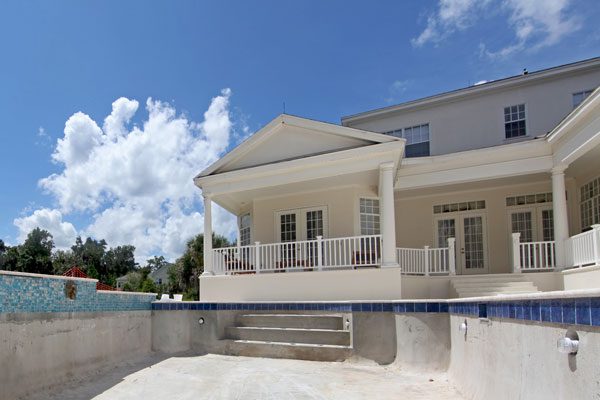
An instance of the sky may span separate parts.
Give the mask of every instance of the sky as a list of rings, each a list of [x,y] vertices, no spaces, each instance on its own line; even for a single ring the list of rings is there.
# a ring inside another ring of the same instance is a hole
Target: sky
[[[204,230],[201,192],[191,182],[194,176],[283,111],[316,120],[339,123],[340,117],[520,73],[524,68],[533,71],[600,55],[600,6],[596,0],[557,0],[295,1],[37,1],[7,0],[0,2],[0,168],[3,177],[0,192],[0,238],[12,246],[21,243],[36,225],[51,232],[57,248],[69,248],[78,235],[108,240],[108,245],[135,244],[137,261],[143,264],[148,257],[161,254],[172,261],[182,254],[188,239]],[[234,238],[236,219],[218,207],[213,212],[214,231]]]

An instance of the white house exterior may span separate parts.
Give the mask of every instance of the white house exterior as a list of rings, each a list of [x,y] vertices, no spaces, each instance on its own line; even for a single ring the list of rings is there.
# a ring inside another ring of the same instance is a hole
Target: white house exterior
[[[600,287],[600,197],[600,89],[600,57],[462,89],[342,118],[342,126],[286,115],[279,116],[194,179],[205,197],[205,273],[200,279],[200,300],[222,301],[275,300],[369,300],[408,298],[439,298],[496,293]],[[211,209],[213,201],[237,216],[241,228],[236,248],[211,249]]]

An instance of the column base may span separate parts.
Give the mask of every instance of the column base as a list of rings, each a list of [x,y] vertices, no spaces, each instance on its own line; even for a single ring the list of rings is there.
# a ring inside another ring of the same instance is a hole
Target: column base
[[[213,276],[215,275],[214,272],[210,271],[205,271],[199,276]]]

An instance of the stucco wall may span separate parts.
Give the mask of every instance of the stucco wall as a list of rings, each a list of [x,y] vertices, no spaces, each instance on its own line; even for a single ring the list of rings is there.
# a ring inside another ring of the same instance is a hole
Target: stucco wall
[[[487,241],[489,273],[507,273],[512,272],[510,232],[506,197],[521,195],[551,192],[551,184],[550,180],[542,182],[516,185],[491,187],[486,189],[453,192],[450,186],[448,191],[442,194],[418,196],[418,192],[405,193],[396,191],[396,227],[397,243],[399,247],[421,247],[425,245],[434,246],[434,222],[433,205],[470,201],[485,200],[486,204],[486,210],[476,210],[485,214],[487,229]],[[567,185],[569,214],[571,231],[578,232],[577,227],[578,204],[575,199],[576,186],[574,180],[568,180]],[[457,263],[457,273],[461,273],[460,267]],[[453,214],[440,214],[440,216],[446,215],[450,216]]]
[[[452,382],[467,398],[492,400],[517,399],[596,399],[600,391],[600,373],[597,356],[600,352],[600,329],[596,327],[577,327],[581,348],[576,356],[569,356],[558,352],[556,348],[557,340],[565,336],[567,330],[565,326],[533,323],[522,321],[494,319],[490,322],[468,317],[454,315],[450,316],[450,330],[452,346],[449,372]],[[466,320],[469,327],[466,336],[458,330],[458,325]]]
[[[0,375],[0,399],[15,399],[26,393],[31,393],[82,375],[148,354],[151,350],[151,311],[139,311],[88,313],[22,313],[0,314],[0,357],[2,368]]]
[[[391,112],[387,115],[349,123],[353,127],[378,132],[385,132],[415,125],[429,123],[431,140],[430,147],[431,155],[436,155],[505,144],[504,119],[503,107],[520,104],[526,104],[528,138],[545,134],[553,129],[572,109],[572,93],[597,88],[600,84],[600,70],[577,75],[520,86],[512,89],[498,90],[456,101],[447,101],[436,105],[419,107],[402,112]]]
[[[263,301],[292,301],[361,300],[392,300],[401,298],[401,276],[399,268],[380,268],[376,269],[348,270],[296,273],[277,273],[229,276],[200,276],[200,300],[210,302]]]
[[[574,269],[563,271],[561,274],[564,281],[564,290],[589,289],[596,289],[600,287],[600,266],[591,266],[587,267]]]
[[[354,236],[359,234],[357,222],[358,218],[358,203],[360,196],[377,197],[377,187],[359,186],[351,186],[353,187],[335,188],[325,191],[295,194],[284,196],[261,199],[256,199],[253,204],[252,213],[253,220],[252,241],[259,241],[263,243],[273,243],[280,242],[280,238],[276,238],[275,212],[310,207],[326,206],[328,217],[328,237],[337,237]]]

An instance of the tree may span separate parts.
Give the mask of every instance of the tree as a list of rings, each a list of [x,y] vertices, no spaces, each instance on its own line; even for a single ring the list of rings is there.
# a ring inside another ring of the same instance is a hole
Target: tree
[[[184,298],[189,299],[198,299],[198,277],[204,270],[204,235],[200,234],[187,241],[186,250],[182,256],[176,260],[176,267],[172,272],[178,276],[172,281],[178,283],[178,288],[184,292]],[[222,235],[214,234],[212,240],[213,244],[213,248],[217,248],[230,246],[228,239]],[[175,286],[171,286],[170,290]]]
[[[24,243],[18,247],[18,257],[16,269],[23,272],[28,272],[46,274],[53,274],[52,257],[52,250],[54,247],[53,236],[47,231],[37,227],[29,233]]]
[[[68,250],[56,250],[52,256],[52,262],[53,266],[54,274],[61,275],[72,267],[79,266],[81,262],[78,262],[78,259],[72,251]]]
[[[151,272],[152,272],[156,271],[165,266],[169,264],[163,256],[155,256],[147,260],[146,265],[146,266],[150,268]]]
[[[125,245],[123,246],[118,246],[115,248],[111,248],[105,253],[104,258],[105,271],[104,282],[114,286],[117,278],[135,270],[137,266],[134,255],[135,247],[131,245]]]

